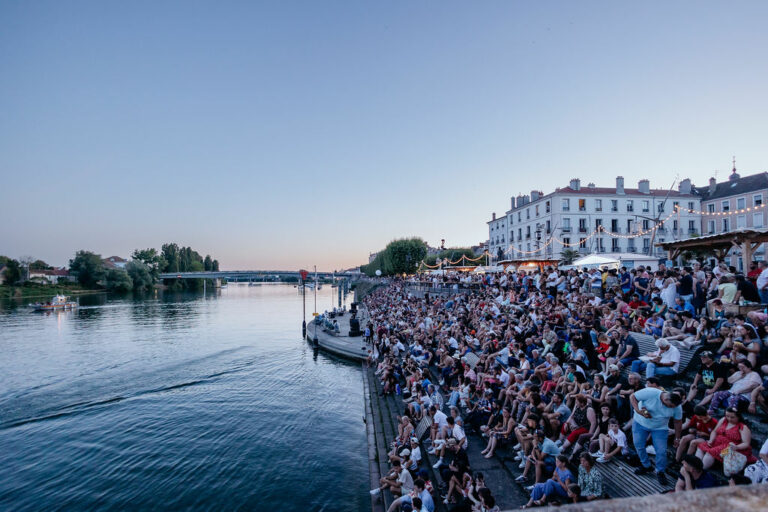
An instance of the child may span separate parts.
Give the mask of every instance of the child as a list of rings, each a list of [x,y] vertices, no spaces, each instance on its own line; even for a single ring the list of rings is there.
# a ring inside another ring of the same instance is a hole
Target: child
[[[682,425],[683,430],[687,430],[689,433],[681,438],[676,453],[676,460],[680,462],[684,454],[695,454],[698,444],[709,440],[711,433],[717,424],[717,420],[709,415],[705,406],[697,405],[694,409],[694,415]]]
[[[610,462],[611,458],[620,454],[624,455],[628,452],[626,435],[619,427],[619,422],[613,417],[609,422],[608,434],[600,434],[598,439],[600,448],[597,454],[597,462],[602,463]]]

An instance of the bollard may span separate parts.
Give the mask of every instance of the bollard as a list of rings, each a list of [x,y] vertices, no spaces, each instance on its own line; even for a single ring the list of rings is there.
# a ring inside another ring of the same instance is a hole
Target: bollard
[[[306,338],[306,321],[303,321],[302,326],[302,337],[305,338]]]

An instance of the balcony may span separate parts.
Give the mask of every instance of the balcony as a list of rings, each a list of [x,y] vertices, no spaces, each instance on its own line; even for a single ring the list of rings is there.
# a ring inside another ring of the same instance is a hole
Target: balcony
[[[637,249],[635,246],[632,245],[627,247],[627,252],[634,253],[638,250]]]
[[[587,231],[586,227],[579,227],[579,233],[586,233]]]
[[[570,233],[571,231],[571,227],[569,226],[565,226],[561,228],[561,231],[564,233]]]
[[[597,250],[597,252],[604,253],[606,252],[606,248],[604,247],[598,247]]]
[[[570,209],[569,206],[563,206],[562,209],[563,212],[567,212],[571,210]]]
[[[611,228],[611,232],[615,234],[619,234],[621,233],[621,229],[617,226],[618,227],[613,227]]]
[[[579,207],[579,211],[584,212],[586,211],[586,207]]]
[[[691,236],[697,236],[699,235],[698,230],[694,229],[689,229],[688,231],[688,235]]]
[[[627,206],[627,212],[632,213],[634,210],[632,206]]]

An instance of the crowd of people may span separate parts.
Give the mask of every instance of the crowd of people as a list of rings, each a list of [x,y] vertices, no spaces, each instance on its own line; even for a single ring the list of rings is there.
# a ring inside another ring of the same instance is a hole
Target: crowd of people
[[[757,307],[745,315],[730,311],[730,304],[768,303],[768,266],[760,261],[745,276],[722,264],[711,267],[696,263],[680,268],[598,270],[545,268],[541,271],[492,274],[445,274],[393,282],[364,299],[370,318],[370,361],[385,393],[402,393],[407,406],[390,453],[391,473],[383,477],[373,496],[388,488],[398,498],[388,511],[407,510],[434,511],[434,500],[441,500],[455,510],[490,511],[497,509],[493,492],[485,487],[483,475],[473,469],[467,454],[468,434],[476,434],[485,445],[481,455],[491,459],[503,446],[523,471],[517,479],[530,493],[530,499],[524,507],[598,499],[606,496],[604,468],[618,458],[636,467],[637,475],[652,474],[669,493],[722,485],[768,481],[768,440],[760,446],[750,425],[766,420],[768,392],[768,360],[764,342],[768,313]],[[441,481],[430,483],[414,428],[427,415],[431,423],[425,443]],[[634,334],[653,335],[656,350],[642,354]],[[696,351],[690,375],[681,366],[681,351]]]

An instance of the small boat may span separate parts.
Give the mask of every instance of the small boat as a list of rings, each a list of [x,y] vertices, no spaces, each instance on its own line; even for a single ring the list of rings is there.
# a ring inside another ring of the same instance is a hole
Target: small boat
[[[57,295],[49,301],[45,303],[39,303],[30,304],[28,305],[36,311],[69,310],[76,308],[79,304],[77,302],[69,301],[67,296],[62,295]]]

